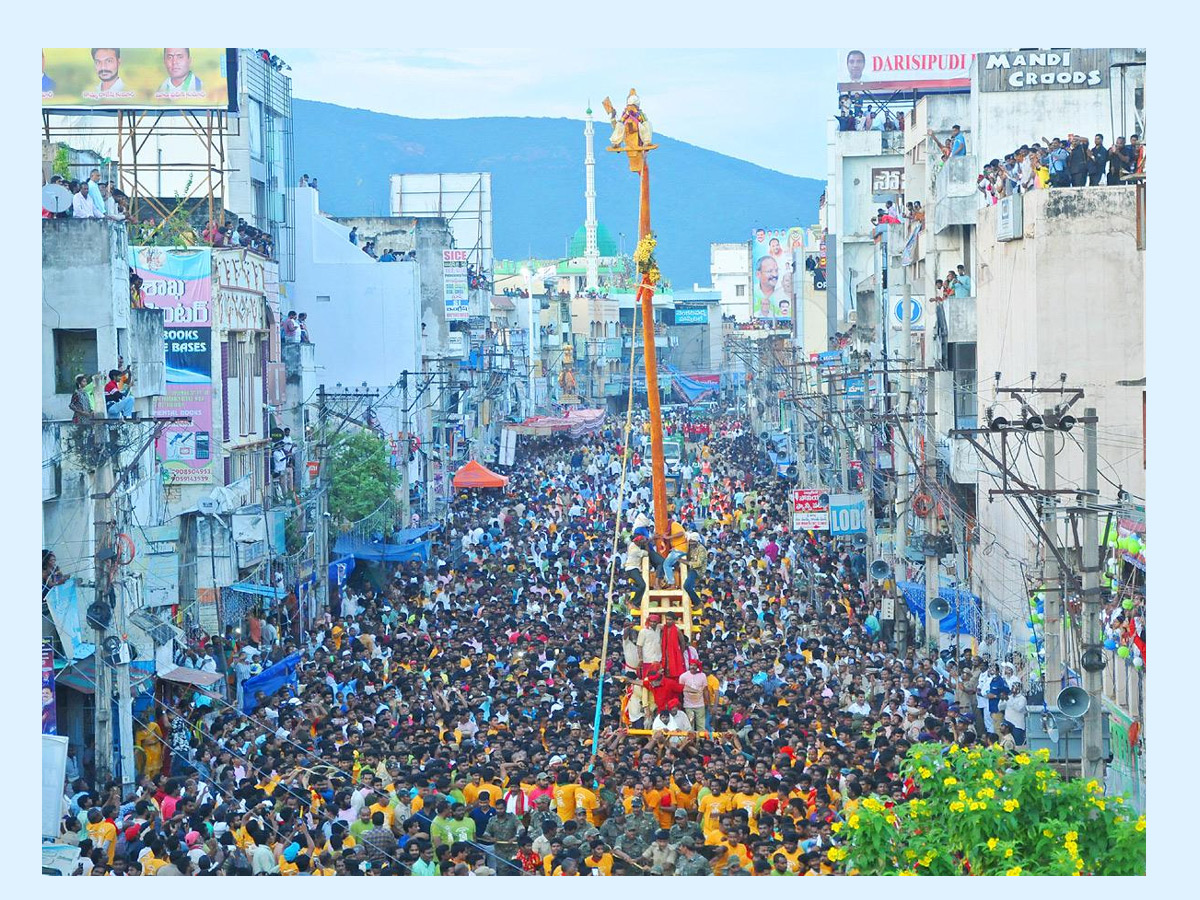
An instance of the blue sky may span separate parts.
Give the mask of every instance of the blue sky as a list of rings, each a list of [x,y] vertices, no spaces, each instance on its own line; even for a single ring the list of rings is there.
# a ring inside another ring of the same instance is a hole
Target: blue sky
[[[665,135],[789,174],[825,178],[825,123],[836,107],[836,51],[815,49],[722,50],[688,49],[643,51],[566,48],[557,40],[551,49],[378,50],[288,49],[275,51],[292,66],[293,94],[298,97],[416,118],[463,118],[485,116],[536,116],[581,118],[589,98],[598,117],[604,117],[600,102],[607,93],[619,107],[631,86],[637,89],[654,128]]]

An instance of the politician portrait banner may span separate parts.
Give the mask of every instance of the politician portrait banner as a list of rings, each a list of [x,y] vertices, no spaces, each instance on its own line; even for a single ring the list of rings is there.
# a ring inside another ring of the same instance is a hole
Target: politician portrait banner
[[[787,323],[793,318],[795,297],[794,278],[795,258],[797,251],[803,254],[805,237],[803,228],[797,227],[775,230],[755,229],[751,239],[752,254],[752,298],[751,319],[772,320]]]
[[[236,60],[236,52],[221,48],[47,48],[42,50],[42,108],[47,109],[128,108],[133,109],[165,109],[178,108],[227,109],[230,101],[230,58]]]

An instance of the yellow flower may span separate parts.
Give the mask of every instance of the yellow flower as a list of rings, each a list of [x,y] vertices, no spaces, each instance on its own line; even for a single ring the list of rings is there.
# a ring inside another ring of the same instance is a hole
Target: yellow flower
[[[1052,838],[1053,834],[1052,830],[1048,829],[1043,829],[1043,835],[1048,838]]]
[[[960,752],[960,747],[956,744],[952,744],[949,749],[949,753],[952,755]]]
[[[1118,797],[1113,798],[1114,802],[1118,804],[1122,804],[1124,802],[1123,797],[1118,796]]]
[[[842,823],[836,822],[831,825],[831,831],[835,834],[841,831],[842,827]]]
[[[1006,876],[1020,876],[1022,872],[1021,866],[1014,866],[1006,871]]]
[[[957,779],[952,776],[948,776],[943,781],[944,786],[952,786],[958,783]]]
[[[858,829],[860,826],[860,819],[858,814],[852,814],[848,820],[848,824],[851,829]]]
[[[917,873],[913,871],[907,870],[902,870],[898,872],[898,876],[913,876],[915,877]]]
[[[1100,811],[1104,811],[1106,807],[1106,801],[1102,800],[1093,797],[1088,799],[1092,804],[1096,806]]]
[[[1048,748],[1042,748],[1035,751],[1035,756],[1043,761],[1048,761],[1050,757],[1050,752]]]
[[[972,811],[977,811],[981,806],[981,804],[973,800],[968,802],[969,809]]]
[[[896,815],[889,813],[885,818],[885,822],[890,825],[895,825],[897,821]]]
[[[1019,801],[1015,799],[1003,801],[1003,807],[1006,812],[1012,812],[1019,808]]]
[[[1135,829],[1139,832],[1143,832],[1146,827],[1146,815],[1140,816],[1135,825]]]
[[[956,801],[949,804],[949,809],[953,812],[962,812],[966,808],[964,802]],[[1142,828],[1137,829],[1142,831]]]
[[[1072,858],[1076,857],[1078,854],[1078,844],[1074,841],[1065,841],[1064,847]]]
[[[1081,871],[1084,865],[1082,858],[1077,858],[1075,862],[1076,869]]]
[[[1086,784],[1085,789],[1087,792],[1092,793],[1100,790],[1100,785],[1096,779],[1092,779]]]
[[[993,837],[988,839],[987,844],[989,850],[994,850],[999,842],[997,838]]]
[[[1031,762],[1031,758],[1027,754],[1021,753],[1023,754],[1019,754],[1015,757],[1015,761],[1020,765],[1027,765]]]
[[[932,775],[932,771],[925,767],[920,767],[918,771],[919,776],[923,779],[929,779]]]
[[[916,854],[914,850],[909,849],[905,851],[905,857],[908,859],[912,859],[916,858]]]
[[[1009,858],[1013,855],[1013,851],[1012,848],[1007,848],[1004,854],[1005,858]]]
[[[989,769],[982,774],[982,778],[985,780],[995,780],[995,775],[993,771]]]
[[[1078,835],[1077,831],[1073,830],[1067,832],[1064,836],[1064,842],[1076,842],[1078,839]]]
[[[961,789],[957,792],[959,799],[965,801],[967,798],[967,794],[965,790]]]

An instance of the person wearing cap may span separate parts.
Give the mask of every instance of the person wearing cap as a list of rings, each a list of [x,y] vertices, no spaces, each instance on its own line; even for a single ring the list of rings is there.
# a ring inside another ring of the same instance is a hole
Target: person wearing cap
[[[673,872],[677,854],[674,848],[669,844],[669,832],[665,829],[660,829],[654,833],[654,841],[642,852],[641,861],[644,866],[658,866],[664,873]]]
[[[675,868],[675,874],[679,876],[709,876],[713,874],[712,866],[706,857],[697,851],[697,843],[695,839],[689,836],[682,839],[679,844]]]
[[[641,874],[641,857],[651,841],[642,832],[637,823],[627,820],[624,832],[616,841],[613,846],[613,856],[625,863],[620,874]]]

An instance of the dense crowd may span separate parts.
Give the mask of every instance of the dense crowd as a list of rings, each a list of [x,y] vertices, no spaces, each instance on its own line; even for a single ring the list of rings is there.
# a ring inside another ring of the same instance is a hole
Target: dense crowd
[[[213,691],[161,686],[154,705],[137,713],[138,786],[128,794],[111,784],[68,783],[61,842],[80,846],[79,875],[803,875],[836,874],[839,825],[870,795],[901,803],[916,790],[898,771],[907,748],[916,741],[1019,743],[1025,735],[1020,689],[990,660],[891,650],[880,622],[880,592],[854,546],[788,528],[788,483],[776,479],[756,440],[731,417],[671,424],[686,442],[685,471],[675,517],[705,553],[688,555],[701,627],[687,635],[670,621],[637,632],[632,591],[617,578],[607,659],[601,659],[610,566],[624,567],[630,530],[646,527],[652,503],[645,426],[635,429],[621,507],[622,435],[531,440],[503,490],[460,492],[434,538],[429,564],[416,561],[385,570],[361,565],[334,608],[297,643],[271,612],[192,647],[189,665],[224,676]],[[297,658],[297,679],[260,690],[267,674]],[[679,676],[671,692],[654,682],[656,657]]]
[[[1095,134],[1090,142],[1085,135],[1069,134],[1063,138],[1042,138],[1040,142],[1023,145],[1005,156],[1003,160],[993,159],[984,168],[978,179],[978,188],[990,204],[996,204],[1002,197],[1053,187],[1075,187],[1122,184],[1131,178],[1145,175],[1145,146],[1137,134],[1132,135],[1128,144],[1123,136],[1117,138],[1115,144],[1105,147],[1103,134]]]

